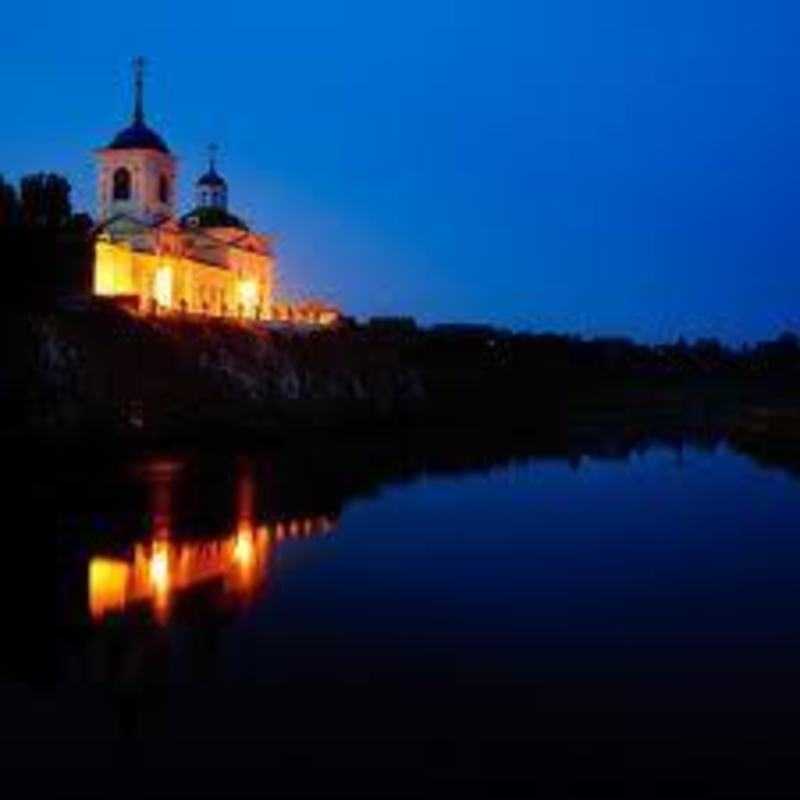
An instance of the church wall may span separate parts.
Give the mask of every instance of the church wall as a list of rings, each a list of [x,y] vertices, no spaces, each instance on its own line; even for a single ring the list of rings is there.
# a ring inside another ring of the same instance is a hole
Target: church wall
[[[139,310],[146,314],[154,310],[183,312],[221,316],[268,319],[272,300],[272,259],[260,254],[240,254],[232,258],[233,268],[223,269],[172,253],[136,252],[126,242],[116,243],[101,240],[96,243],[95,293],[104,296],[137,296]]]
[[[256,307],[260,308],[262,318],[267,318],[272,301],[272,281],[274,262],[271,256],[229,248],[228,263],[229,270],[237,277],[238,289],[237,304],[245,305],[245,314],[251,317],[255,312]]]
[[[94,294],[102,296],[114,296],[139,294],[138,288],[134,279],[133,254],[129,247],[104,241],[97,241],[95,249]]]

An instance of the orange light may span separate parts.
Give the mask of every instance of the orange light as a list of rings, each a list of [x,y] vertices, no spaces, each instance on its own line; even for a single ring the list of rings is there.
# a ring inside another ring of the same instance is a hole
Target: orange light
[[[251,567],[255,559],[254,543],[250,534],[246,532],[242,532],[237,535],[233,555],[234,559],[241,567],[246,568]]]
[[[123,561],[101,558],[91,559],[89,566],[89,603],[91,616],[96,619],[110,613],[125,609],[130,569],[129,565]]]
[[[154,542],[150,563],[150,579],[153,589],[153,603],[157,618],[163,622],[167,619],[169,605],[170,575],[170,563],[168,543],[163,541]]]
[[[99,557],[91,558],[88,569],[89,609],[92,619],[99,620],[110,613],[121,612],[138,603],[150,604],[158,621],[164,623],[168,619],[173,595],[201,584],[222,579],[226,596],[246,600],[252,597],[256,589],[265,582],[273,544],[265,524],[255,528],[248,520],[240,520],[235,533],[217,540],[187,541],[177,542],[157,537],[135,544],[131,561]],[[290,528],[298,532],[304,528],[308,531],[311,520],[301,518],[276,524],[274,543],[280,542]],[[325,518],[315,518],[312,530],[321,530],[326,524]]]
[[[248,314],[253,313],[258,301],[258,286],[255,280],[244,280],[239,282],[239,300]]]
[[[154,278],[153,296],[159,305],[163,308],[168,309],[172,307],[173,277],[171,268],[167,266],[161,266],[156,271]]]

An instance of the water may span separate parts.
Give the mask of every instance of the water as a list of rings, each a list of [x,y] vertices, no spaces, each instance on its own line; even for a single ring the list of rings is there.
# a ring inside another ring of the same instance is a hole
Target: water
[[[800,485],[790,472],[760,465],[722,443],[709,447],[659,445],[532,456],[460,447],[450,455],[360,446],[248,454],[163,453],[103,459],[22,459],[12,485],[10,508],[22,516],[7,530],[3,732],[6,756],[20,764],[72,767],[129,763],[193,770],[210,757],[217,765],[263,764],[268,751],[274,776],[331,775],[413,774],[471,783],[522,769],[509,755],[536,742],[541,754],[555,742],[628,742],[644,765],[716,747],[740,764],[755,753],[775,755],[775,743],[754,748],[753,735],[800,710],[796,682],[800,664]],[[677,770],[684,797],[699,777],[686,763]],[[607,757],[583,764],[587,774],[607,774]],[[430,747],[450,743],[432,760]]]

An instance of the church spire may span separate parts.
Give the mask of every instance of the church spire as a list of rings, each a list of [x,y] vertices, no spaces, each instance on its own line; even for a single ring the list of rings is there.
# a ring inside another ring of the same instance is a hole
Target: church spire
[[[133,60],[135,96],[134,115],[134,124],[139,125],[144,124],[143,97],[143,79],[145,64],[145,59],[142,57],[138,57]]]
[[[216,171],[216,161],[219,147],[213,143],[208,146],[209,158],[209,172],[215,175]]]

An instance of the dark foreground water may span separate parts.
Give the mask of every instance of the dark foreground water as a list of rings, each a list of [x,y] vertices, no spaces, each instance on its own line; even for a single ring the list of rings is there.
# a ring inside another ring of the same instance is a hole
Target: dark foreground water
[[[188,796],[247,794],[426,796],[452,790],[479,796],[794,797],[800,673],[800,485],[789,471],[760,465],[722,444],[590,448],[536,455],[461,444],[457,447],[400,448],[366,445],[231,455],[178,452],[113,458],[48,454],[18,458],[9,485],[4,563],[1,761],[36,782],[57,776],[59,789],[88,793],[184,791]]]

